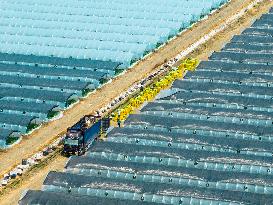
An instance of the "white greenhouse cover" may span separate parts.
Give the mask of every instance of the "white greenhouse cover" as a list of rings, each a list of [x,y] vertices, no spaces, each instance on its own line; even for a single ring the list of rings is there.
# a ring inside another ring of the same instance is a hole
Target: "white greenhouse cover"
[[[23,1],[15,0],[0,0],[0,52],[7,53],[29,54],[61,57],[88,58],[96,60],[109,60],[115,62],[121,62],[124,67],[129,66],[132,60],[140,59],[146,53],[151,51],[161,44],[165,42],[180,31],[188,27],[192,23],[198,21],[200,18],[227,1],[227,0],[152,0],[127,1],[123,0],[69,0],[60,2],[53,0],[41,1],[43,0],[27,0]]]

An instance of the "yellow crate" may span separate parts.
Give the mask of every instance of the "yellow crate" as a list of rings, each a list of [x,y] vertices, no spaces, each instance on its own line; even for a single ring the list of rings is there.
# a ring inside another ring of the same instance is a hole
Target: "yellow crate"
[[[171,71],[161,79],[153,84],[151,87],[146,88],[135,97],[130,99],[128,104],[124,107],[113,114],[113,121],[117,122],[118,120],[123,121],[136,109],[140,107],[145,101],[149,101],[155,98],[155,97],[162,89],[166,89],[173,81],[182,77],[183,77],[184,73],[186,70],[191,71],[195,71],[197,65],[198,65],[199,61],[196,59],[187,59],[181,63],[178,67],[178,68]]]

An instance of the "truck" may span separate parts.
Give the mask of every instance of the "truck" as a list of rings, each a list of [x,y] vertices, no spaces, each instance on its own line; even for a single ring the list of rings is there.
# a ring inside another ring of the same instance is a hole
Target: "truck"
[[[67,132],[64,141],[63,154],[68,156],[78,154],[79,156],[84,154],[88,148],[101,134],[103,132],[109,128],[110,124],[110,120],[109,118],[105,118],[101,119],[101,117],[92,115],[86,115],[78,122],[71,127],[67,129]]]

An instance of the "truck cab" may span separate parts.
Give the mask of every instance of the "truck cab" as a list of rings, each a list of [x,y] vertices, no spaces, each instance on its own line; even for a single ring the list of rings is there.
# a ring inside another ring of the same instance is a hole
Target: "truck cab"
[[[64,142],[64,150],[69,153],[74,154],[76,153],[81,143],[82,140],[83,142],[83,134],[81,130],[77,130],[69,129],[68,130],[65,137]]]
[[[94,116],[90,115],[82,118],[81,120],[71,127],[67,129],[67,131],[66,135],[64,139],[64,146],[63,153],[69,155],[78,153],[78,155],[84,154],[89,145],[100,135],[101,127],[101,120]]]

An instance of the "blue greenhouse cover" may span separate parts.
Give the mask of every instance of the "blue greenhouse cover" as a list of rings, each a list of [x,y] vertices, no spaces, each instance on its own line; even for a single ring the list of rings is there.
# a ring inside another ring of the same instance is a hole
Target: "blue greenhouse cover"
[[[263,50],[271,51],[267,47],[272,45],[263,34],[269,33],[262,28],[263,33],[259,33],[255,32],[255,38],[261,42],[249,41],[251,35],[245,33],[233,38],[241,41],[232,41],[232,45],[238,49],[231,49],[230,43],[220,52],[213,54],[209,61],[200,63],[195,72],[187,74],[183,80],[176,80],[170,89],[152,102],[147,103],[137,114],[131,114],[126,120],[122,128],[113,128],[108,134],[106,140],[96,142],[89,149],[84,156],[74,156],[69,159],[64,172],[49,172],[43,184],[42,192],[29,191],[25,197],[21,200],[21,204],[34,204],[43,196],[60,196],[63,201],[68,194],[71,200],[76,200],[78,196],[94,198],[99,203],[103,200],[119,200],[124,201],[128,204],[140,203],[171,204],[208,204],[212,205],[267,204],[273,204],[273,175],[272,160],[273,134],[273,116],[272,54],[259,52],[257,46]],[[257,22],[265,20],[262,16]],[[40,203],[46,204],[47,200]]]

